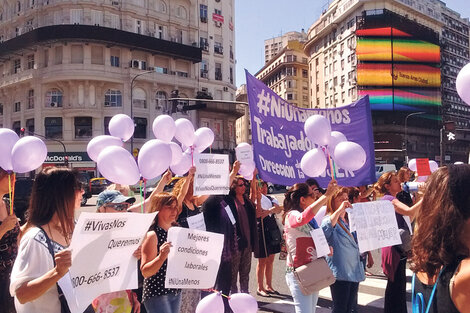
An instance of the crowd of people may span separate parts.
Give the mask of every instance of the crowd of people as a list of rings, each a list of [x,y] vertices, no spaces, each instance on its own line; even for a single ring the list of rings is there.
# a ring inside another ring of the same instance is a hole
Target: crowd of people
[[[171,192],[162,191],[172,178],[171,172],[166,172],[150,196],[141,203],[123,186],[114,186],[97,196],[97,213],[135,212],[158,212],[140,247],[132,255],[139,260],[139,288],[101,295],[89,304],[85,312],[163,313],[194,312],[199,301],[213,290],[165,289],[166,262],[173,244],[167,241],[168,230],[175,226],[189,228],[188,219],[199,214],[203,216],[207,231],[224,234],[224,242],[219,270],[213,289],[228,295],[239,292],[250,293],[249,282],[252,258],[257,258],[256,274],[258,290],[250,290],[263,298],[279,294],[273,283],[273,264],[277,253],[286,260],[285,280],[293,298],[296,313],[315,313],[319,293],[315,291],[306,294],[296,275],[296,269],[309,263],[318,256],[310,231],[321,228],[331,250],[325,260],[336,280],[330,287],[333,313],[358,313],[358,286],[365,278],[366,269],[375,263],[370,252],[360,253],[356,233],[351,230],[347,211],[356,203],[383,199],[393,204],[402,244],[381,249],[381,265],[388,282],[385,292],[384,312],[407,313],[406,296],[406,268],[408,262],[415,273],[413,280],[413,302],[433,313],[452,312],[469,312],[470,292],[470,165],[450,165],[439,168],[415,194],[403,189],[402,184],[410,180],[412,173],[406,166],[395,172],[384,173],[374,186],[342,187],[333,179],[324,190],[314,178],[294,185],[287,190],[282,204],[267,194],[267,183],[258,179],[256,169],[250,182],[237,175],[241,164],[236,160],[230,174],[230,190],[229,195],[193,196],[194,175],[197,169],[192,167],[187,174],[177,182]],[[48,167],[36,174],[25,224],[20,225],[15,215],[10,213],[8,200],[0,201],[0,291],[1,311],[8,313],[46,313],[67,312],[67,303],[58,282],[68,271],[72,263],[71,254],[68,248],[74,228],[74,211],[79,208],[83,191],[76,172],[68,168]],[[0,195],[9,194],[9,174],[0,168]],[[224,297],[225,312],[231,312],[228,300]]]

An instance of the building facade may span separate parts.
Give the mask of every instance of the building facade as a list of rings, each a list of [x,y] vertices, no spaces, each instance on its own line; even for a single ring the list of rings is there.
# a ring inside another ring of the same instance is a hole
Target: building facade
[[[290,41],[254,75],[260,80],[264,83],[281,97],[293,105],[305,108],[309,108],[309,91],[308,62],[307,57],[304,53],[303,48],[304,43],[297,40]]]
[[[144,0],[114,1],[107,0],[81,1],[45,0],[5,0],[0,5],[0,125],[17,131],[21,128],[63,142],[69,154],[82,157],[73,157],[72,166],[93,170],[95,165],[86,157],[86,145],[92,137],[108,133],[107,125],[113,115],[123,113],[133,116],[136,125],[133,144],[137,149],[153,137],[151,125],[155,117],[161,114],[171,114],[174,118],[183,117],[191,119],[195,127],[207,126],[214,130],[216,137],[211,150],[226,153],[235,147],[235,120],[240,114],[235,105],[214,103],[196,106],[197,111],[190,107],[196,103],[185,98],[203,98],[225,100],[235,100],[234,1]],[[63,152],[63,148],[57,142],[45,140],[51,154]]]
[[[265,53],[265,63],[267,63],[279,53],[282,49],[286,47],[289,41],[294,41],[305,42],[307,39],[307,35],[303,28],[301,32],[294,31],[288,32],[280,36],[271,38],[264,41],[265,47],[264,51]]]
[[[309,59],[310,93],[310,106],[315,107],[327,108],[347,105],[362,96],[368,95],[371,103],[377,162],[402,164],[407,157],[426,157],[439,160],[440,146],[439,130],[443,121],[449,118],[446,101],[446,94],[441,87],[441,80],[455,91],[455,76],[441,75],[441,68],[444,72],[441,60],[448,48],[441,42],[446,25],[444,14],[445,4],[437,0],[421,0],[417,1],[401,0],[377,1],[340,0],[332,2],[328,8],[322,15],[309,29],[305,52]],[[456,151],[445,151],[449,162],[464,161],[469,157]],[[468,45],[465,52],[465,37],[459,37],[462,58],[468,57]],[[469,141],[464,135],[456,144],[468,151]],[[463,25],[466,22],[458,17]]]

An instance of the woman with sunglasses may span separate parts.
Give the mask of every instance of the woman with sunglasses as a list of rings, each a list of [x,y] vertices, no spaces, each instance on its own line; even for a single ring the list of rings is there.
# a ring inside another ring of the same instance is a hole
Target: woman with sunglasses
[[[294,300],[296,313],[315,313],[318,298],[318,292],[307,295],[303,294],[294,275],[294,269],[302,265],[309,264],[316,255],[313,241],[310,232],[313,228],[309,223],[321,207],[326,203],[326,199],[336,190],[337,186],[336,181],[332,180],[329,184],[326,193],[317,199],[308,184],[304,183],[296,184],[285,193],[283,221],[284,225],[284,234],[289,254],[287,258],[286,277],[286,281]]]
[[[330,287],[333,304],[332,313],[350,313],[357,307],[357,298],[359,283],[365,279],[365,274],[360,257],[359,248],[355,237],[351,234],[346,214],[346,208],[352,207],[348,198],[348,188],[340,188],[327,199],[327,214],[322,223],[322,228],[329,245],[333,248],[333,255],[326,258],[329,266],[337,280]]]
[[[167,258],[171,247],[171,243],[167,241],[167,234],[170,227],[176,225],[176,220],[178,213],[177,201],[176,197],[168,193],[164,192],[154,196],[151,201],[151,206],[150,213],[154,212],[158,212],[154,222],[143,241],[142,247],[141,270],[144,277],[143,298],[143,303],[148,313],[177,313],[180,311],[181,297],[181,289],[169,289],[165,288],[165,280],[167,264]]]
[[[59,287],[56,282],[68,272],[71,265],[71,251],[64,249],[69,245],[74,226],[74,209],[79,208],[83,192],[81,184],[77,178],[77,174],[68,168],[49,167],[41,171],[36,177],[32,190],[27,222],[29,226],[21,239],[17,257],[14,264],[11,276],[10,292],[15,298],[15,305],[18,313],[29,313],[33,312],[50,313],[61,312],[61,308],[67,305]]]

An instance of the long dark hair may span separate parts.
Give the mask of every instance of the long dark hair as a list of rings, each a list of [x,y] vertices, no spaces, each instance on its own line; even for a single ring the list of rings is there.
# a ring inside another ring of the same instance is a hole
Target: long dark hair
[[[468,256],[469,252],[461,237],[464,231],[465,224],[470,217],[470,165],[451,165],[440,168],[432,174],[428,182],[421,206],[417,215],[417,227],[412,242],[413,253],[411,269],[416,272],[425,272],[430,278],[438,273],[441,267],[453,263],[460,255]]]
[[[48,167],[40,172],[36,177],[33,185],[28,212],[28,223],[31,225],[41,226],[49,223],[56,213],[60,223],[62,233],[66,239],[72,234],[74,227],[74,213],[76,197],[76,191],[81,190],[82,186],[78,178],[77,172],[65,167]]]
[[[283,205],[284,207],[283,218],[283,222],[284,224],[285,217],[288,212],[292,210],[294,210],[301,211],[300,204],[300,198],[308,196],[311,192],[309,185],[305,183],[298,183],[293,186],[285,193],[285,197]]]

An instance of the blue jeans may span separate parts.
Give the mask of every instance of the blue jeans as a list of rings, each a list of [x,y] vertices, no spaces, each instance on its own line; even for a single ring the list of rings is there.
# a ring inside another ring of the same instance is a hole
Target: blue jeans
[[[336,280],[336,282],[330,286],[333,303],[332,313],[350,313],[357,305],[357,298],[359,283],[346,281]]]
[[[296,313],[316,313],[316,307],[318,299],[318,292],[313,293],[307,296],[302,293],[297,281],[293,273],[289,271],[286,275],[286,281],[292,295],[294,301],[295,309]]]
[[[180,309],[181,301],[181,292],[179,292],[176,295],[172,293],[167,295],[157,296],[152,297],[144,301],[143,303],[148,313],[179,313]]]

